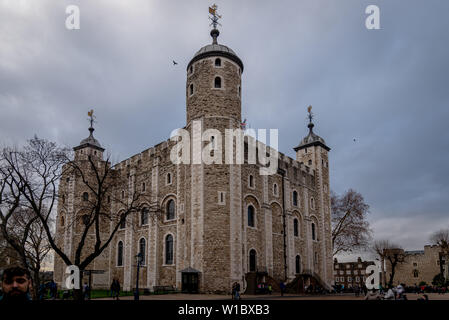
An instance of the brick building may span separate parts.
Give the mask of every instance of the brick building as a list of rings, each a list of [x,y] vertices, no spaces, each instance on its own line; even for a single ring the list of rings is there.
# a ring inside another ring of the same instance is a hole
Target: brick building
[[[366,277],[365,273],[366,269],[369,265],[375,265],[374,261],[364,261],[359,257],[356,262],[338,262],[337,258],[334,259],[334,272],[333,270],[335,285],[342,285],[346,288],[351,288],[357,286],[361,287],[365,283]]]
[[[308,134],[295,149],[296,160],[278,152],[278,171],[271,175],[259,175],[261,164],[249,164],[247,157],[244,164],[174,164],[170,159],[170,151],[176,143],[168,140],[124,160],[115,166],[115,185],[122,186],[112,191],[115,198],[126,198],[132,190],[139,189],[147,195],[147,208],[141,214],[130,216],[103,254],[92,262],[88,269],[98,269],[107,271],[94,277],[93,287],[109,287],[113,277],[118,277],[124,290],[131,290],[136,282],[135,257],[139,251],[145,256],[140,276],[140,287],[151,289],[155,286],[168,285],[183,289],[189,284],[197,287],[199,292],[228,292],[235,281],[240,282],[244,291],[252,274],[260,274],[277,284],[281,279],[289,283],[302,274],[315,274],[327,285],[333,284],[333,274],[330,211],[328,147],[323,139],[313,132],[314,126],[310,118]],[[214,42],[200,49],[188,63],[186,78],[186,130],[192,135],[204,133],[205,129],[214,129],[224,136],[226,129],[240,129],[242,124],[241,113],[241,99],[243,63],[234,51],[217,42],[219,31],[215,29],[210,32]],[[79,176],[63,176],[60,183],[57,225],[58,242],[67,254],[73,255],[74,244],[80,236],[77,226],[82,215],[81,205],[84,197],[89,197],[89,190],[84,190]],[[102,166],[104,150],[95,138],[90,127],[90,136],[74,148],[76,161],[83,165],[89,156]],[[62,284],[65,265],[56,255],[55,260],[55,280]],[[108,205],[111,213],[119,213],[121,209],[118,202],[111,201]],[[145,213],[161,212],[159,219],[149,219]],[[199,121],[202,127],[196,131],[192,121]],[[210,137],[210,144],[215,143],[214,138]],[[108,225],[103,232],[108,233]]]

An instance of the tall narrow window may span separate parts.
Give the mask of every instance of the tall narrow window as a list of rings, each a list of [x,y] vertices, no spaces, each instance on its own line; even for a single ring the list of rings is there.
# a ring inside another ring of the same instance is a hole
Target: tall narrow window
[[[65,221],[64,222],[64,218],[65,217],[61,216],[60,220],[60,224],[63,228],[64,227]]]
[[[146,190],[146,184],[144,181],[142,184],[142,192],[145,192]]]
[[[215,65],[216,67],[220,67],[221,65],[221,59],[219,58],[218,57],[215,61]]]
[[[194,88],[193,84],[190,84],[190,95],[193,95],[194,91]]]
[[[312,223],[312,240],[316,240],[316,236],[315,225],[316,224]]]
[[[297,191],[293,191],[292,200],[293,200],[292,203],[293,201],[293,206],[298,206],[298,195]]]
[[[168,185],[172,183],[171,173],[167,173],[166,180],[166,184]]]
[[[294,221],[294,236],[298,237],[299,235],[298,219],[295,218]]]
[[[84,192],[83,195],[83,201],[88,201],[89,200],[89,196],[87,192]]]
[[[147,225],[148,223],[149,209],[147,208],[143,208],[141,212],[141,225]]]
[[[251,227],[255,227],[255,212],[254,207],[250,205],[249,207],[248,205],[248,226]]]
[[[222,86],[221,82],[221,78],[220,77],[216,77],[214,83],[214,87],[217,88],[221,88]]]
[[[249,177],[249,186],[250,188],[254,188],[254,178],[251,174]]]
[[[143,265],[147,264],[146,263],[146,240],[143,238],[141,238],[139,242],[139,253],[141,254],[142,260],[141,260]]]
[[[122,217],[121,221],[120,222],[120,229],[125,229],[126,227],[126,217]]]
[[[169,235],[166,236],[165,245],[165,264],[169,265],[173,264],[173,236],[169,234]]]
[[[166,220],[171,220],[175,219],[175,204],[174,200],[169,200],[167,204],[167,209]]]
[[[256,270],[256,265],[257,267],[256,261],[257,263],[256,256],[256,251],[253,249],[251,249],[249,255],[249,271],[251,272],[255,272]]]
[[[295,270],[296,274],[299,274],[301,271],[301,264],[300,257],[301,256],[297,255],[295,261]]]
[[[124,242],[120,241],[117,246],[117,266],[123,266],[123,243]]]
[[[278,185],[275,183],[273,186],[273,192],[274,196],[278,196]]]

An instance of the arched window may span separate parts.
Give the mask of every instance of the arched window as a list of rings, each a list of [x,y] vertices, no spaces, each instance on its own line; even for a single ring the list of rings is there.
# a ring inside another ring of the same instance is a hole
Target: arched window
[[[298,237],[299,235],[298,219],[295,218],[294,221],[294,236]]]
[[[146,263],[146,242],[145,238],[141,238],[139,242],[139,253],[141,254],[142,258],[142,264],[145,265]]]
[[[167,209],[166,220],[171,220],[175,219],[175,204],[174,200],[169,200],[167,204]]]
[[[194,91],[194,88],[193,84],[190,84],[190,95],[193,95]]]
[[[250,205],[249,207],[248,205],[248,226],[251,227],[255,227],[255,212],[254,207]]]
[[[241,97],[241,88],[239,85],[238,90],[239,97]]]
[[[420,277],[419,276],[419,274],[418,270],[415,269],[413,272],[413,276],[416,278]]]
[[[295,261],[295,270],[296,274],[299,274],[301,271],[301,264],[300,257],[301,256],[297,255]]]
[[[64,220],[64,216],[61,216],[60,220],[60,224],[63,228],[64,227],[65,221]]]
[[[141,212],[141,225],[146,225],[148,224],[148,220],[149,210],[148,208],[143,208]]]
[[[311,198],[310,202],[311,200],[311,208],[314,209],[315,209],[315,207],[314,198]]]
[[[312,240],[316,240],[316,238],[315,225],[316,224],[312,223]]]
[[[121,241],[120,240],[117,246],[117,266],[123,266],[123,242]]]
[[[256,270],[256,265],[257,267],[256,260],[256,251],[253,249],[251,249],[249,253],[249,271],[251,272],[255,272]]]
[[[221,78],[220,77],[216,77],[214,81],[214,87],[217,88],[221,88],[222,86],[221,82]]]
[[[298,206],[298,195],[297,191],[293,191],[292,198],[293,206]]]
[[[273,186],[273,193],[276,197],[278,194],[278,185],[275,183]]]
[[[166,236],[165,243],[165,264],[169,265],[173,264],[173,236],[169,234],[169,235]]]
[[[219,58],[218,57],[215,61],[215,65],[216,67],[220,67],[221,65],[221,59]]]
[[[312,164],[312,160],[308,160],[308,165],[311,166]]]
[[[86,192],[84,192],[82,198],[83,196],[83,201],[88,201],[89,199],[89,194]]]

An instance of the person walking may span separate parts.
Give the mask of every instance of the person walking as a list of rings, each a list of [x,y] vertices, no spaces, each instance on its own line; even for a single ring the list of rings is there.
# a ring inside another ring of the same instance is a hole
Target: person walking
[[[231,299],[234,300],[236,295],[236,286],[237,282],[234,282],[232,286],[231,293]]]
[[[235,300],[239,300],[241,299],[240,294],[240,285],[237,281],[235,291]]]
[[[120,284],[118,279],[114,278],[112,283],[111,286],[111,292],[113,299],[118,300],[119,300],[120,288]]]
[[[281,296],[285,295],[284,294],[285,288],[285,284],[282,280],[280,283],[280,286]]]

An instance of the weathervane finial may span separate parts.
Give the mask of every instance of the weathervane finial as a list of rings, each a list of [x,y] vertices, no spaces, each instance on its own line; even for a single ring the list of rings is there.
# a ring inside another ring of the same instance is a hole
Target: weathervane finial
[[[93,125],[94,121],[95,123],[94,111],[92,108],[89,112],[88,110],[89,122],[90,120],[90,126],[89,131],[91,132],[91,136],[94,130]]]
[[[307,109],[309,114],[308,116],[309,122],[308,127],[310,131],[310,133],[312,133],[314,125],[312,122],[313,118],[313,113],[311,112],[312,108],[311,104]]]
[[[217,44],[217,38],[219,34],[219,32],[217,29],[217,25],[222,25],[217,21],[222,18],[221,17],[221,16],[217,14],[217,8],[218,8],[216,4],[215,4],[210,7],[209,8],[209,13],[212,15],[208,18],[212,21],[211,26],[213,26],[213,30],[211,31],[211,35],[213,38],[213,44]]]
[[[312,110],[312,106],[310,105],[307,110],[308,110],[309,116],[308,114],[309,122],[312,123],[313,115],[311,111]]]

